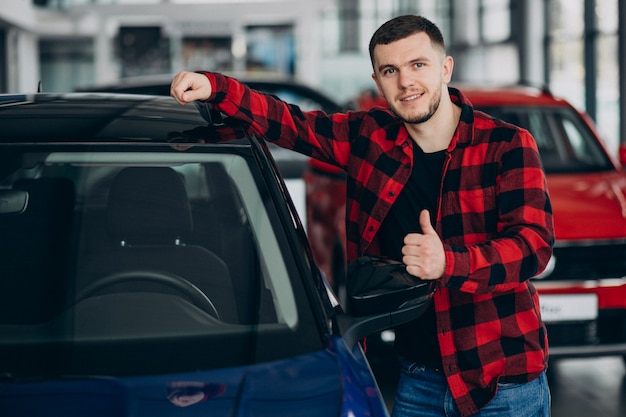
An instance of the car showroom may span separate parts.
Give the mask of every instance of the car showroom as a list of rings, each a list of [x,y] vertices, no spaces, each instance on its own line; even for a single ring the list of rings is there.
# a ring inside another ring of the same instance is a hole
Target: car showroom
[[[367,236],[371,230],[387,231],[393,222],[371,216],[360,230],[361,243],[350,239],[367,205],[380,209],[376,199],[395,202],[394,187],[360,182],[365,171],[387,170],[404,160],[379,159],[354,175],[345,154],[370,152],[357,139],[325,138],[319,132],[345,118],[348,133],[363,116],[378,121],[399,118],[415,132],[435,114],[410,123],[400,115],[400,104],[416,100],[412,94],[390,99],[391,76],[404,89],[428,96],[428,88],[406,87],[430,61],[421,57],[404,66],[374,66],[375,49],[405,41],[392,40],[368,45],[380,25],[402,15],[423,16],[441,29],[452,97],[457,90],[474,111],[508,142],[531,136],[530,150],[498,154],[474,185],[446,164],[436,185],[438,213],[430,213],[435,235],[457,224],[473,243],[466,279],[452,275],[444,291],[463,293],[476,284],[473,300],[516,298],[523,288],[532,295],[530,310],[545,336],[545,374],[550,388],[552,417],[626,417],[626,121],[626,12],[626,1],[601,0],[1,0],[0,13],[0,416],[390,416],[403,371],[398,346],[406,342],[399,332],[427,317],[440,326],[446,313],[437,280],[416,278],[402,261],[374,257],[391,239]],[[201,90],[191,82],[177,95],[173,81],[187,72],[222,90],[181,107],[181,95]],[[502,347],[525,335],[504,335],[504,310],[511,310],[520,329],[525,329],[519,304],[503,307],[497,301],[498,318],[472,324],[480,329],[496,321]],[[446,186],[459,182],[459,215],[441,214]],[[515,270],[499,256],[508,239],[519,243]],[[538,169],[505,167],[513,153],[531,161],[536,153]],[[545,260],[538,242],[543,220],[554,231]],[[493,220],[496,236],[487,241],[469,225]],[[485,288],[468,277],[487,262]],[[540,200],[531,185],[538,177],[550,199]],[[455,136],[469,117],[463,112],[450,134]],[[464,252],[454,236],[447,252]],[[474,354],[495,367],[498,360],[483,356],[490,349]],[[532,199],[535,206],[512,207],[517,200]],[[528,192],[509,189],[513,176]],[[446,252],[443,277],[454,265]],[[499,284],[497,273],[516,277]],[[506,390],[509,374],[494,389]],[[434,370],[452,381],[452,371]],[[387,286],[367,287],[384,278]],[[478,164],[468,156],[462,167]],[[516,224],[522,216],[530,225]]]

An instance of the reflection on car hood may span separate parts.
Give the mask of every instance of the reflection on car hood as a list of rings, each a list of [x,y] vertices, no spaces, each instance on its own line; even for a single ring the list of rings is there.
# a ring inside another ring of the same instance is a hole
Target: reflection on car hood
[[[293,416],[297,415],[326,416],[336,415],[339,409],[340,389],[339,371],[335,361],[329,360],[327,352],[246,368],[228,369],[203,373],[120,379],[98,379],[28,384],[18,383],[3,387],[0,408],[24,417],[25,404],[30,410],[38,409],[31,415],[45,415],[51,410],[53,415],[72,416],[183,416],[227,416],[278,415]]]
[[[626,172],[613,172],[611,173],[575,174],[560,175],[554,174],[548,176],[548,185],[554,212],[555,230],[557,241],[561,240],[570,241],[574,240],[621,239],[626,238]]]
[[[327,417],[337,415],[346,415],[346,407],[351,408],[350,404],[342,404],[342,396],[354,405],[352,396],[365,391],[376,397],[377,389],[373,381],[371,387],[360,387],[356,390],[349,386],[358,383],[353,373],[359,371],[351,368],[341,359],[348,351],[338,352],[336,342],[332,338],[329,348],[312,354],[281,361],[252,366],[183,374],[121,378],[111,378],[69,379],[61,381],[24,382],[0,383],[0,407],[4,415],[25,417],[46,415],[79,416],[152,416],[304,416]],[[348,412],[353,415],[372,415],[371,410],[360,410]],[[371,400],[360,398],[357,402],[363,406]]]

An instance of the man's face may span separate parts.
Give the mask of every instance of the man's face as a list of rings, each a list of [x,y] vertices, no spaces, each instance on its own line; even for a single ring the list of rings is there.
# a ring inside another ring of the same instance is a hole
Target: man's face
[[[374,72],[372,76],[380,92],[384,96],[392,110],[397,115],[405,122],[414,124],[426,122],[436,111],[439,105],[442,90],[450,81],[453,65],[452,58],[444,55],[443,51],[433,46],[428,36],[424,33],[417,33],[406,38],[384,45],[377,45],[374,49],[373,58]]]

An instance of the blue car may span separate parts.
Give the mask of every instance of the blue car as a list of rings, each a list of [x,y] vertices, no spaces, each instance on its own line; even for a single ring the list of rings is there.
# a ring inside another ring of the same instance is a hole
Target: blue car
[[[0,95],[0,415],[4,417],[70,416],[387,416],[387,410],[360,343],[365,337],[418,317],[430,301],[431,287],[417,283],[410,294],[394,289],[393,304],[380,303],[390,292],[382,291],[359,297],[359,315],[340,305],[312,257],[306,236],[275,161],[262,138],[251,136],[239,122],[223,117],[204,104],[181,107],[168,97],[91,93]]]

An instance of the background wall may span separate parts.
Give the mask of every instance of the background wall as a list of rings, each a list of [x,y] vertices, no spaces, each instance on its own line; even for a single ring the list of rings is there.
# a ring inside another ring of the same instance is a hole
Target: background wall
[[[0,12],[0,92],[34,92],[40,80],[46,91],[71,91],[80,86],[115,82],[124,77],[176,72],[183,69],[204,69],[237,73],[262,72],[285,78],[294,78],[319,89],[340,102],[347,102],[365,90],[374,88],[367,48],[369,39],[378,26],[391,17],[404,13],[422,14],[437,23],[444,33],[449,54],[455,58],[454,81],[509,84],[521,82],[549,86],[555,94],[563,96],[588,112],[597,123],[610,149],[617,152],[618,143],[625,141],[619,121],[626,111],[620,103],[626,95],[619,70],[625,42],[619,28],[620,16],[626,7],[616,0],[190,0],[3,0]]]

